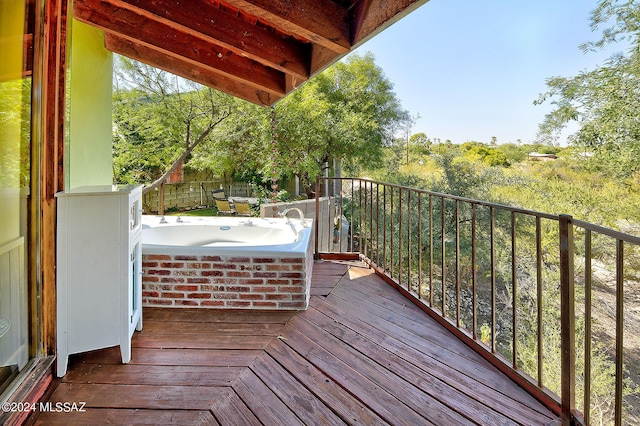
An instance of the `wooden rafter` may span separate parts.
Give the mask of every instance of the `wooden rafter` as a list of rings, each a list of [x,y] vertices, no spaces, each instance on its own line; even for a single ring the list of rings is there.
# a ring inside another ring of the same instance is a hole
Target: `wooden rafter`
[[[405,0],[388,1],[386,0],[360,0],[354,9],[352,31],[352,39],[353,45],[357,45],[365,41],[394,23],[427,1]]]
[[[294,1],[284,0],[225,0],[224,2],[275,25],[283,31],[309,40],[316,44],[323,46],[339,54],[347,53],[352,46],[350,38],[349,19],[348,9],[331,0],[298,0]]]
[[[223,91],[258,104],[273,103],[355,47],[428,0],[191,0],[187,1],[167,0],[74,0],[74,18],[105,31],[106,47],[113,51]]]
[[[212,73],[209,69],[149,47],[112,34],[107,33],[105,40],[106,48],[116,53],[133,58],[145,58],[145,63],[199,83],[230,94],[257,104],[267,106],[279,100],[283,95],[276,95],[256,88],[219,74]]]
[[[283,95],[285,91],[285,82],[284,73],[242,56],[175,28],[162,21],[115,6],[111,3],[99,0],[75,0],[74,5],[74,16],[79,20],[96,26],[108,33],[114,33],[143,45],[151,46],[167,54],[208,68],[213,72],[241,82],[276,95]]]
[[[176,7],[176,2],[171,0],[110,0],[111,4],[116,7],[126,8],[134,12],[163,22],[177,31],[181,31],[222,47],[238,55],[243,56],[301,79],[309,78],[308,60],[310,45],[292,37],[286,37],[266,28],[255,25],[208,2],[185,2]]]

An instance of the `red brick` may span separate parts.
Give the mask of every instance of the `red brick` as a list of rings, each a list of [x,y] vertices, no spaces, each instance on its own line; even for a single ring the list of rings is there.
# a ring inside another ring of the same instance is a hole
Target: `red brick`
[[[250,292],[251,288],[247,286],[227,286],[226,291],[231,292]]]
[[[172,285],[170,284],[146,284],[148,285],[143,285],[143,289],[145,288],[148,290],[157,290],[168,291],[172,290]]]
[[[262,270],[262,265],[258,264],[259,265],[241,264],[239,265],[238,265],[240,270]]]
[[[237,284],[238,280],[234,278],[214,278],[213,281],[216,284]]]
[[[149,275],[170,275],[171,273],[171,271],[159,269],[151,269],[146,272]]]
[[[227,259],[228,262],[241,263],[249,263],[251,259],[247,257],[231,257]]]
[[[238,284],[251,285],[259,285],[264,283],[264,281],[263,279],[255,278],[250,278],[246,279],[240,279],[238,280]]]
[[[199,288],[201,288],[201,291],[216,291],[218,292],[225,291],[225,286],[219,285],[203,285]]]
[[[290,295],[288,294],[267,294],[265,295],[267,300],[290,300]]]
[[[184,268],[185,263],[175,262],[163,262],[159,264],[161,268]]]
[[[250,272],[232,271],[227,271],[226,274],[226,276],[231,277],[239,277],[244,278],[251,277],[251,273]]]
[[[253,261],[255,263],[274,263],[276,259],[272,258],[254,258]]]
[[[171,256],[167,255],[152,254],[148,254],[143,257],[150,261],[155,260],[172,260]]]
[[[269,271],[290,271],[290,265],[276,264],[268,264],[270,265],[266,265],[266,270]]]
[[[148,282],[159,282],[159,277],[155,276],[149,276],[143,275],[142,281],[143,283]]]
[[[143,262],[142,264],[143,268],[151,268],[156,267],[158,266],[158,262]]]
[[[218,299],[238,299],[238,294],[222,292],[215,292],[217,293],[213,293],[213,298]]]
[[[283,293],[303,293],[305,292],[305,288],[301,286],[282,286],[278,287],[278,292]]]
[[[199,260],[197,256],[191,255],[175,255],[174,258],[176,260],[180,260],[195,261]]]
[[[211,299],[211,293],[189,293],[188,296],[188,298],[193,299]]]
[[[286,285],[291,284],[291,280],[285,279],[268,279],[267,282],[269,284],[282,285]]]
[[[162,298],[178,299],[186,297],[184,293],[174,292],[163,292],[161,295]]]
[[[213,269],[230,269],[235,270],[237,267],[238,266],[234,264],[224,263],[216,263],[212,264],[212,266]]]
[[[306,303],[304,302],[279,302],[277,307],[284,308],[292,308],[301,309],[305,308]]]
[[[199,260],[204,261],[220,261],[222,260],[220,256],[201,256]]]
[[[184,278],[174,277],[162,277],[160,280],[160,282],[165,283],[184,283],[185,281],[185,279]]]
[[[197,306],[200,304],[196,301],[192,300],[176,300],[175,303],[176,305],[191,306]]]
[[[283,258],[279,260],[283,263],[303,263],[304,258]]]
[[[192,269],[210,269],[211,267],[211,263],[201,262],[190,262],[186,264],[186,267]]]
[[[226,306],[231,307],[247,307],[251,306],[251,302],[249,301],[243,301],[231,300],[226,302]]]
[[[254,307],[267,308],[276,308],[277,306],[276,302],[270,302],[254,301],[252,303]]]
[[[173,289],[176,291],[198,291],[199,287],[200,286],[192,285],[175,285]]]
[[[142,291],[142,296],[145,297],[160,297],[160,293],[156,291]]]
[[[303,277],[302,273],[298,272],[282,272],[278,275],[282,278],[303,278]]]
[[[253,286],[252,289],[253,293],[254,292],[272,293],[276,292],[276,287],[272,286]]]
[[[188,277],[187,279],[187,283],[206,284],[210,283],[210,279],[206,278]]]
[[[264,295],[260,293],[243,293],[239,295],[241,300],[262,300],[264,299]]]
[[[144,301],[145,304],[152,305],[172,305],[173,303],[173,301],[172,300],[164,299],[151,299]]]
[[[223,276],[223,272],[222,271],[212,270],[205,270],[201,272],[202,277],[203,276]]]
[[[200,303],[200,306],[223,307],[221,306],[224,306],[224,301],[220,300],[204,300]]]
[[[277,277],[277,272],[254,272],[253,275],[253,277],[258,278],[273,278]]]

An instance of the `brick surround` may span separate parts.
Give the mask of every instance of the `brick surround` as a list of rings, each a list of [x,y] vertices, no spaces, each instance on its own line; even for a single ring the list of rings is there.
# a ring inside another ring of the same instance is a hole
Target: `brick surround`
[[[234,309],[255,309],[302,310],[308,307],[313,259],[309,252],[307,257],[248,257],[235,255],[229,256],[217,255],[143,254],[143,271],[142,288],[143,306],[184,307]]]

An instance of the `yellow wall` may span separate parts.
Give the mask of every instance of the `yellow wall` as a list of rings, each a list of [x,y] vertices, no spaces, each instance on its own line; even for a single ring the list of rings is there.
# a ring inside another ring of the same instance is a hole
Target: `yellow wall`
[[[23,0],[0,1],[0,129],[0,218],[0,246],[12,241],[20,236],[20,155],[22,120],[23,116],[22,91],[22,81],[21,76],[23,56],[23,46],[24,14],[25,4]]]
[[[70,80],[70,113],[69,117],[70,135],[67,149],[66,180],[65,185],[66,189],[87,185],[108,185],[112,183],[112,82],[113,54],[104,48],[104,32],[73,19],[71,31]]]

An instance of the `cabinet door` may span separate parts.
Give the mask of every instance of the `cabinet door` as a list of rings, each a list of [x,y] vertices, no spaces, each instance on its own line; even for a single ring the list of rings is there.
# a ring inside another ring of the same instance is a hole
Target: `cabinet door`
[[[141,223],[142,203],[140,191],[136,191],[135,193],[131,195],[129,206],[129,215],[128,213],[129,221],[129,230],[132,235],[139,232],[141,228]]]
[[[131,335],[136,328],[139,332],[142,328],[142,296],[141,292],[142,286],[142,268],[141,243],[139,239],[134,242],[130,253],[129,264],[129,276],[128,299],[127,303],[128,309],[128,314],[129,332]]]

